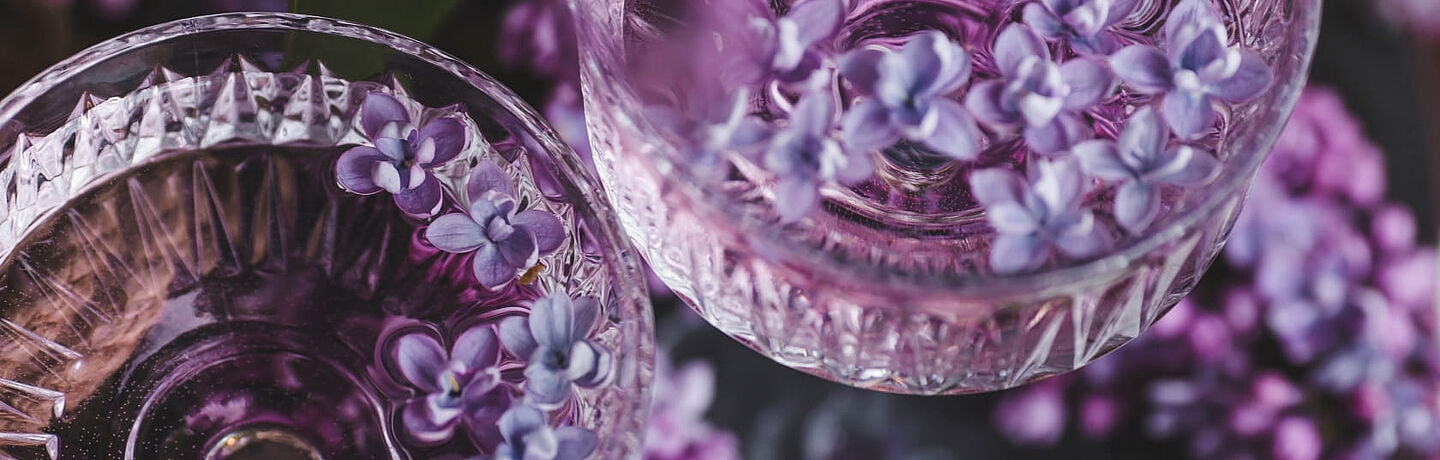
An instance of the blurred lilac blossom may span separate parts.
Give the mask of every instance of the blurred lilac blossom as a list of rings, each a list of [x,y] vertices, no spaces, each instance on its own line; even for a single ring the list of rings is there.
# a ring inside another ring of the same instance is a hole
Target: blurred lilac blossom
[[[714,397],[716,376],[713,367],[706,361],[693,361],[673,370],[663,352],[657,358],[657,366],[650,420],[647,426],[643,458],[647,460],[727,460],[740,458],[737,439],[733,434],[710,425],[704,417]]]
[[[502,286],[515,278],[518,272],[534,266],[540,256],[554,251],[564,242],[565,230],[559,219],[549,212],[533,209],[517,213],[513,180],[491,160],[481,160],[470,174],[466,189],[471,201],[467,212],[447,214],[436,219],[426,230],[426,238],[440,250],[453,253],[476,252],[472,263],[475,277],[482,285],[492,289]]]
[[[804,95],[795,105],[786,127],[773,136],[763,158],[763,166],[777,176],[775,187],[776,207],[783,221],[795,221],[817,209],[821,200],[820,189],[826,183],[854,184],[871,176],[874,167],[867,152],[844,150],[831,134],[836,116],[836,102],[828,91],[813,91]]]
[[[1061,158],[1049,161],[1039,160],[1032,163],[1032,171],[1027,177],[1005,169],[988,169],[976,171],[970,175],[971,190],[986,208],[987,221],[1000,233],[990,249],[990,265],[998,273],[1015,273],[1033,269],[1045,262],[1054,250],[1069,258],[1084,258],[1105,249],[1111,242],[1111,235],[1083,204],[1089,182],[1081,173],[1078,165],[1072,158]]]
[[[975,84],[965,98],[965,106],[982,122],[993,127],[1008,129],[1023,126],[1026,143],[1038,153],[1051,154],[1067,150],[1078,141],[1089,138],[1093,130],[1085,121],[1083,112],[1111,95],[1115,89],[1116,77],[1099,59],[1075,58],[1061,64],[1054,63],[1046,43],[1029,27],[1018,23],[1005,28],[997,38],[992,53],[1004,79],[983,81]]]
[[[945,157],[958,160],[973,160],[980,152],[982,136],[974,119],[963,105],[949,97],[966,84],[971,72],[970,55],[941,31],[930,30],[909,35],[900,50],[865,48],[850,52],[839,62],[839,72],[855,90],[866,97],[849,108],[842,123],[845,148],[859,154],[887,148],[901,139],[917,142]]]
[[[1116,34],[1109,28],[1126,18],[1134,9],[1139,0],[1041,0],[1024,6],[1023,21],[1049,40],[1066,42],[1078,52],[1086,54],[1110,54],[1120,46]]]
[[[751,0],[731,0],[718,3],[718,33],[737,42],[739,52],[731,54],[724,64],[723,71],[732,83],[748,84],[763,83],[773,78],[786,82],[805,82],[826,64],[828,50],[826,43],[840,28],[847,14],[846,0],[802,0],[794,2],[787,14],[776,17],[766,2]]]
[[[555,293],[533,302],[529,317],[508,317],[500,323],[499,329],[502,345],[514,356],[527,360],[525,371],[527,401],[541,407],[557,407],[569,398],[572,383],[589,389],[609,381],[612,370],[612,356],[604,347],[588,339],[589,333],[596,325],[602,313],[599,300],[592,297],[573,299],[562,293]]]
[[[1116,73],[1137,91],[1149,94],[1165,95],[1161,104],[1165,119],[1181,138],[1190,138],[1199,135],[1214,125],[1216,117],[1212,100],[1235,103],[1248,101],[1260,95],[1274,78],[1269,66],[1253,51],[1229,44],[1229,36],[1216,8],[1209,0],[1182,0],[1169,15],[1164,26],[1166,52],[1147,45],[1133,45],[1123,48],[1111,56],[1110,62]]]
[[[1086,141],[1074,147],[1073,151],[1088,174],[1118,184],[1114,205],[1117,222],[1134,234],[1141,234],[1159,213],[1161,205],[1160,186],[1194,187],[1207,183],[1220,173],[1220,162],[1201,148],[1183,144],[1170,146],[1170,132],[1160,115],[1152,108],[1146,106],[1131,116],[1117,141],[1101,140]]]

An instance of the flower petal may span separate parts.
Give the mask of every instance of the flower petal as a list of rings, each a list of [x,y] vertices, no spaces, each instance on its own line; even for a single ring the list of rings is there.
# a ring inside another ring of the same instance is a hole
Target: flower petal
[[[1136,90],[1147,93],[1155,93],[1167,91],[1173,87],[1173,72],[1169,60],[1164,53],[1157,49],[1146,45],[1132,45],[1122,49],[1110,57],[1110,64],[1114,73]]]
[[[1191,70],[1201,74],[1210,73],[1201,71],[1211,67],[1215,64],[1219,64],[1220,69],[1211,72],[1226,74],[1223,69],[1228,49],[1222,29],[1211,28],[1197,35],[1187,44],[1183,47],[1181,52],[1175,61],[1179,68]]]
[[[1088,138],[1091,132],[1089,127],[1075,116],[1068,114],[1061,114],[1045,125],[1037,126],[1029,126],[1025,128],[1024,136],[1028,146],[1037,153],[1044,155],[1053,155],[1069,151],[1074,144]]]
[[[972,172],[969,177],[970,190],[978,202],[986,206],[995,206],[1005,203],[1021,203],[1022,191],[1025,186],[1024,179],[1018,174],[1012,171],[1004,169],[992,168]]]
[[[1142,108],[1131,116],[1121,133],[1116,145],[1119,150],[1120,160],[1126,164],[1131,170],[1138,172],[1146,172],[1154,166],[1155,159],[1163,153],[1166,145],[1169,141],[1170,132],[1159,112],[1147,106]]]
[[[1176,39],[1183,35],[1183,29],[1193,29],[1206,28],[1222,24],[1219,14],[1210,0],[1181,0],[1171,11],[1166,20],[1164,28],[1165,36],[1172,40]]]
[[[1004,29],[997,38],[992,50],[992,54],[996,64],[1004,76],[1011,77],[1016,76],[1025,59],[1032,56],[1039,57],[1043,61],[1050,61],[1050,54],[1048,48],[1043,40],[1032,29],[1022,24],[1012,24]]]
[[[591,296],[584,296],[572,300],[571,307],[573,320],[570,335],[572,341],[578,341],[586,339],[591,331],[595,326],[602,312],[599,299]]]
[[[427,393],[433,393],[440,390],[436,385],[439,373],[445,368],[447,361],[445,350],[435,338],[423,333],[411,333],[398,338],[394,356],[403,377],[412,385]]]
[[[842,123],[842,139],[847,151],[856,152],[870,152],[886,148],[894,144],[900,137],[900,133],[890,123],[890,112],[880,101],[873,99],[867,99],[852,107],[844,116]]]
[[[598,445],[598,437],[595,433],[579,427],[569,426],[563,426],[555,430],[555,435],[557,442],[557,450],[554,460],[582,460],[590,456]]]
[[[1117,191],[1114,209],[1116,220],[1120,225],[1133,234],[1140,234],[1153,220],[1159,211],[1160,202],[1157,190],[1150,186],[1137,181],[1130,181],[1120,186]]]
[[[377,193],[383,189],[374,181],[374,175],[376,164],[387,159],[383,152],[368,146],[356,146],[344,152],[337,160],[335,171],[337,180],[340,186],[352,193],[367,195]]]
[[[829,38],[837,32],[843,22],[845,14],[845,4],[843,0],[808,0],[798,2],[785,17],[794,22],[797,28],[797,38],[802,45],[808,46]]]
[[[521,441],[526,435],[541,429],[548,429],[548,421],[543,412],[536,408],[528,405],[520,405],[511,408],[502,415],[497,423],[501,433],[507,444],[513,445]]]
[[[1032,234],[999,234],[990,249],[989,259],[992,270],[1000,274],[1012,274],[1032,270],[1040,266],[1046,258],[1048,251],[1043,241]]]
[[[511,354],[521,359],[529,359],[538,346],[532,334],[527,317],[517,316],[511,316],[501,321],[499,327],[499,337],[502,344]]]
[[[799,130],[798,132],[821,136],[826,136],[833,125],[836,110],[835,103],[829,91],[812,91],[802,96],[795,106],[789,121],[791,130]]]
[[[557,217],[549,212],[533,209],[519,213],[511,220],[511,224],[518,227],[524,228],[534,236],[538,251],[542,254],[547,254],[558,248],[563,242],[566,234],[563,225]]]
[[[875,93],[877,84],[880,78],[878,67],[881,59],[887,54],[883,51],[871,48],[865,48],[849,52],[841,57],[838,63],[839,75],[848,80],[853,88],[863,95],[871,95]]]
[[[435,247],[443,251],[453,253],[466,253],[476,249],[489,242],[484,233],[484,229],[467,215],[458,213],[452,213],[440,217],[427,227],[425,236]]]
[[[447,440],[452,436],[453,429],[458,422],[461,411],[457,408],[439,410],[431,404],[428,397],[414,399],[405,405],[402,417],[406,430],[417,442],[426,445],[438,444]]]
[[[1057,40],[1065,36],[1066,32],[1066,27],[1064,23],[1047,8],[1043,5],[1039,3],[1029,3],[1024,8],[1022,14],[1024,22],[1040,35],[1051,40]]]
[[[433,156],[427,159],[419,159],[422,166],[429,168],[439,166],[455,158],[463,149],[467,141],[467,133],[463,124],[453,118],[443,117],[432,120],[419,129],[417,140],[423,144],[427,141],[433,142],[434,147]]]
[[[1111,95],[1115,88],[1115,74],[1103,64],[1095,59],[1080,58],[1071,60],[1060,66],[1060,72],[1063,80],[1069,86],[1071,91],[1065,98],[1064,107],[1070,110],[1083,110],[1093,106]]]
[[[372,92],[367,95],[362,105],[361,111],[361,126],[368,138],[373,141],[381,138],[382,129],[388,124],[394,122],[407,123],[411,120],[407,109],[395,98],[387,94],[379,92]]]
[[[786,176],[781,178],[776,182],[775,191],[775,206],[781,220],[785,222],[794,222],[808,215],[819,207],[820,202],[819,185],[813,179],[802,177]]]
[[[873,177],[875,167],[869,151],[847,151],[844,156],[844,163],[839,166],[835,172],[835,180],[841,184],[846,185],[856,185]]]
[[[1061,253],[1070,258],[1082,258],[1091,256],[1099,253],[1106,249],[1113,243],[1113,239],[1104,226],[1096,224],[1092,214],[1088,211],[1084,211],[1074,219],[1077,223],[1065,232],[1058,235],[1054,241],[1055,247]]]
[[[1116,24],[1126,19],[1135,9],[1140,0],[1113,0],[1107,13],[1106,25],[1111,25]]]
[[[575,339],[573,332],[576,323],[575,310],[572,299],[562,293],[553,293],[545,297],[535,300],[532,304],[529,324],[532,335],[540,345],[556,350],[568,350]]]
[[[980,155],[982,134],[975,121],[960,103],[951,99],[938,99],[932,102],[932,108],[937,118],[936,127],[933,133],[922,141],[927,147],[949,158],[960,160],[973,160]]]
[[[1114,181],[1130,179],[1134,178],[1135,174],[1121,159],[1115,142],[1107,140],[1090,140],[1075,145],[1071,150],[1073,155],[1078,158],[1083,169],[1089,174],[1100,179]]]
[[[1270,84],[1273,80],[1273,72],[1261,58],[1249,50],[1240,50],[1241,58],[1239,68],[1230,78],[1214,84],[1207,88],[1208,92],[1216,98],[1226,102],[1237,103],[1249,101],[1259,96]]]
[[[991,226],[1003,234],[1031,234],[1039,228],[1039,221],[1031,215],[1028,209],[1018,203],[1007,202],[986,207],[986,217]]]
[[[494,289],[504,285],[514,279],[518,270],[523,267],[510,266],[501,254],[497,246],[492,244],[483,247],[475,253],[472,269],[477,281],[489,289]]]
[[[526,380],[525,390],[526,396],[529,400],[543,407],[557,406],[564,402],[571,394],[571,382],[564,374],[563,370],[550,369],[550,367],[532,365],[525,368],[524,373]],[[536,353],[544,353],[545,349],[539,349]]]
[[[472,370],[483,369],[493,366],[499,362],[499,345],[496,335],[492,328],[486,325],[477,325],[468,329],[457,338],[451,350],[450,360],[465,363],[468,368]]]
[[[1211,128],[1215,123],[1215,111],[1210,99],[1206,94],[1195,92],[1173,92],[1166,95],[1162,102],[1164,117],[1177,136],[1183,139],[1188,139],[1200,134]]]
[[[1021,115],[1012,104],[1008,109],[1003,101],[1004,96],[1005,82],[998,80],[985,80],[977,83],[971,87],[964,100],[965,106],[973,116],[986,125],[1001,128],[1007,128],[1017,126],[1022,120]]]
[[[538,259],[538,251],[534,235],[522,227],[515,227],[508,237],[495,242],[501,255],[508,265],[523,270],[535,265]]]
[[[389,161],[377,161],[372,164],[372,181],[376,186],[385,191],[393,194],[398,193],[406,189],[403,185],[403,180],[399,171],[394,164]]]
[[[398,208],[410,214],[420,216],[427,216],[438,210],[443,194],[441,185],[433,175],[425,174],[425,180],[418,186],[403,190],[393,196]]]
[[[1181,145],[1168,150],[1165,155],[1168,161],[1156,170],[1147,179],[1155,182],[1181,186],[1198,186],[1206,184],[1218,176],[1221,170],[1221,163],[1213,156],[1207,152],[1191,146]]]
[[[568,357],[564,371],[567,379],[572,381],[576,381],[583,377],[593,374],[600,357],[598,350],[587,341],[583,340],[574,343],[569,350]]]
[[[514,196],[514,180],[498,165],[490,160],[481,160],[471,172],[467,180],[466,190],[470,200],[474,201],[488,191],[494,191],[504,195]]]

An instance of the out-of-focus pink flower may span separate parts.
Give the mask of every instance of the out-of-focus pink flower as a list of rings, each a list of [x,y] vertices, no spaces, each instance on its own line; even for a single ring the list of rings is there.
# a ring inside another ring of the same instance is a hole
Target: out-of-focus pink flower
[[[1053,379],[1036,383],[1025,389],[1007,393],[995,408],[995,423],[1000,432],[1013,442],[1036,446],[1047,446],[1055,444],[1063,436],[1066,426],[1067,409],[1063,397],[1063,386],[1059,380]]]
[[[733,434],[710,425],[703,417],[714,397],[716,379],[714,370],[707,362],[701,361],[690,362],[676,370],[671,369],[668,358],[662,355],[657,357],[657,365],[652,412],[646,434],[643,458],[647,460],[726,460],[739,458],[738,442]]]

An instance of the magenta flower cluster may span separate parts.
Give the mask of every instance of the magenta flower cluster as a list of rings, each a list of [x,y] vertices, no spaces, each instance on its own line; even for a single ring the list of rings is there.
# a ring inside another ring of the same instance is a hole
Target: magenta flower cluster
[[[1178,440],[1195,458],[1269,458],[1303,460],[1326,458],[1429,458],[1440,454],[1440,346],[1435,316],[1436,250],[1416,243],[1416,218],[1406,207],[1383,202],[1384,173],[1379,150],[1368,141],[1337,95],[1325,89],[1307,88],[1271,159],[1264,165],[1222,260],[1196,291],[1134,343],[1076,373],[1008,393],[996,408],[995,423],[1013,442],[1030,445],[1054,444],[1069,430],[1091,440]]]

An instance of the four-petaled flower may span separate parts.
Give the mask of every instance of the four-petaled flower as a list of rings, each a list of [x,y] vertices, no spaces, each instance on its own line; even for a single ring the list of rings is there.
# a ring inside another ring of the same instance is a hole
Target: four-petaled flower
[[[977,198],[986,208],[987,220],[999,233],[992,246],[989,259],[991,267],[996,273],[1009,274],[1035,269],[1044,263],[1054,249],[1070,258],[1084,258],[1105,249],[1110,243],[1111,236],[1103,226],[1097,223],[1089,210],[1082,207],[1087,181],[1072,158],[1064,157],[1054,160],[1035,160],[1028,179],[1012,171],[1001,169],[987,169],[974,172],[970,177],[971,189]]]
[[[993,127],[1008,129],[1023,125],[1026,142],[1037,153],[1050,154],[1066,150],[1075,143],[1090,136],[1092,129],[1084,120],[1083,111],[1111,95],[1115,87],[1115,75],[1100,62],[1087,58],[1077,58],[1060,65],[1052,61],[1050,52],[1043,40],[1025,25],[1016,24],[1008,27],[999,35],[993,48],[994,58],[1004,80],[983,81],[974,85],[965,100],[966,107],[981,121]]]
[[[721,30],[722,34],[737,40],[740,51],[733,55],[725,70],[737,83],[759,83],[771,77],[787,82],[799,82],[807,80],[824,65],[825,57],[823,49],[824,42],[833,37],[843,23],[846,13],[845,0],[802,0],[797,2],[786,15],[775,18],[767,6],[751,0],[731,0],[724,3],[730,24],[724,27],[738,30]]]
[[[864,153],[888,147],[902,138],[917,142],[946,157],[959,160],[975,159],[980,152],[981,133],[973,118],[960,103],[949,97],[967,82],[971,72],[971,61],[968,53],[941,32],[931,30],[910,35],[900,50],[863,49],[847,54],[839,63],[840,74],[860,93],[869,97],[852,106],[843,121],[843,139],[847,149]]]
[[[1110,61],[1116,73],[1131,86],[1140,92],[1164,95],[1162,107],[1165,119],[1181,138],[1190,138],[1202,133],[1214,125],[1216,117],[1212,100],[1236,103],[1248,101],[1260,95],[1273,79],[1272,71],[1260,57],[1250,50],[1228,44],[1228,35],[1219,14],[1208,0],[1183,0],[1170,15],[1164,28],[1168,54],[1150,46],[1133,44],[1113,54]]]
[[[589,456],[599,444],[597,434],[579,427],[567,426],[552,429],[544,413],[540,409],[527,405],[519,405],[506,412],[499,420],[499,428],[504,441],[497,449],[495,455],[497,460],[580,460]]]
[[[391,357],[406,381],[421,394],[405,405],[402,417],[407,431],[418,441],[425,444],[440,443],[450,438],[455,427],[462,422],[472,435],[489,429],[510,405],[511,397],[501,385],[497,365],[499,361],[499,344],[490,326],[480,325],[466,330],[453,343],[448,353],[435,338],[425,333],[415,332],[400,337]]]
[[[1131,116],[1118,141],[1094,140],[1076,145],[1073,150],[1087,173],[1098,178],[1119,183],[1114,204],[1114,211],[1117,222],[1131,232],[1139,235],[1159,213],[1161,202],[1159,186],[1199,186],[1213,179],[1220,169],[1218,160],[1199,148],[1188,145],[1169,146],[1169,131],[1160,115],[1153,108],[1145,107]]]
[[[466,190],[471,202],[467,213],[451,213],[438,218],[426,229],[426,238],[440,250],[453,253],[466,253],[478,250],[473,259],[474,276],[481,284],[491,289],[501,286],[515,278],[518,271],[528,269],[536,264],[539,256],[552,252],[560,246],[565,236],[564,228],[558,218],[547,212],[533,209],[517,213],[513,181],[495,163],[485,160],[479,162],[468,178]]]
[[[361,127],[373,146],[356,146],[343,153],[337,161],[336,174],[339,184],[348,191],[365,196],[383,191],[392,194],[397,205],[404,211],[413,215],[428,216],[437,211],[442,201],[442,185],[429,169],[440,166],[454,158],[462,151],[467,141],[467,131],[462,123],[450,117],[435,118],[417,128],[411,124],[411,117],[405,107],[395,97],[378,92],[368,94],[360,111]]]
[[[587,388],[597,386],[607,381],[611,375],[612,357],[604,347],[587,339],[590,330],[596,325],[601,309],[597,298],[584,297],[574,300],[562,293],[555,293],[534,301],[528,317],[511,317],[502,321],[499,329],[502,343],[512,354],[528,361],[524,374],[526,378],[526,396],[529,401],[543,407],[558,406],[568,398],[572,383]]]
[[[1089,54],[1108,54],[1114,52],[1119,43],[1115,33],[1107,29],[1128,16],[1137,4],[1137,0],[1040,0],[1025,6],[1023,13],[1024,22],[1048,39],[1068,42],[1071,48],[1079,52]]]
[[[845,151],[831,135],[836,109],[834,100],[826,90],[806,93],[796,104],[786,127],[774,136],[762,159],[764,167],[776,175],[775,196],[776,208],[783,221],[795,221],[816,209],[820,201],[820,187],[825,183],[833,181],[845,184],[853,184],[868,178],[874,170],[867,152],[860,151]]]

